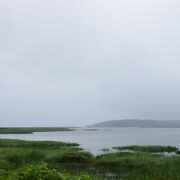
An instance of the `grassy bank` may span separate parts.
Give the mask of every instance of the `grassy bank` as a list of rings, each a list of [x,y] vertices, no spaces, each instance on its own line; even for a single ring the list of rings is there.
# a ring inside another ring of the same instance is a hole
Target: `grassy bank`
[[[114,153],[110,154],[102,155],[98,157],[97,158],[97,162],[99,166],[106,168],[104,169],[110,170],[121,177],[124,177],[124,179],[143,179],[141,180],[148,179],[160,179],[164,180],[169,179],[173,180],[176,179],[180,179],[180,174],[179,170],[180,166],[180,158],[178,157],[167,157],[158,155],[154,155],[146,153],[142,154],[142,153]]]
[[[7,179],[11,177],[19,177],[15,179],[23,179],[18,176],[25,176],[24,180],[28,180],[27,176],[33,175],[28,179],[37,179],[42,176],[51,179],[54,173],[58,178],[53,179],[78,179],[84,180],[93,179],[97,180],[106,179],[135,179],[139,180],[150,179],[160,179],[164,180],[169,179],[180,179],[180,157],[169,157],[151,154],[146,149],[143,153],[144,146],[140,151],[133,153],[126,152],[108,153],[94,157],[91,153],[83,151],[77,143],[69,143],[46,141],[36,141],[10,140],[0,139],[0,179]],[[170,148],[163,147],[168,151]]]
[[[34,132],[48,132],[63,131],[71,131],[74,129],[63,127],[15,127],[11,128],[12,127],[6,127],[2,128],[1,126],[0,130],[0,134],[32,134]]]

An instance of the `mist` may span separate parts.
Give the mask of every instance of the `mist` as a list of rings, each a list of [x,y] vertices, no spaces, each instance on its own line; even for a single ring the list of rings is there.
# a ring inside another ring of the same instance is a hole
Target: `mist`
[[[139,118],[140,119],[180,120],[180,85],[179,81],[180,77],[180,53],[179,49],[180,45],[180,2],[176,0],[153,0],[149,1],[137,0],[86,0],[68,0],[64,1],[54,0],[0,0],[0,126],[82,126],[106,120]]]

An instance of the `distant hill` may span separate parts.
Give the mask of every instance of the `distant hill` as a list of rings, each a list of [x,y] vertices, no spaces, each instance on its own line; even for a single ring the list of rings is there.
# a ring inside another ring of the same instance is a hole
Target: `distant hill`
[[[89,127],[115,127],[113,128],[120,127],[132,127],[149,128],[180,128],[180,120],[170,120],[166,121],[152,120],[147,120],[131,119],[124,119],[122,120],[115,120],[105,121],[88,126]]]

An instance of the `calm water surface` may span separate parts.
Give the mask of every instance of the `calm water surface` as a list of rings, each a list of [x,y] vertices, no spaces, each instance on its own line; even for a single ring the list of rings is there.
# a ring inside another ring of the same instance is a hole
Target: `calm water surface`
[[[40,132],[32,134],[0,134],[0,138],[8,138],[28,140],[51,140],[56,141],[73,142],[78,143],[85,149],[95,154],[102,153],[102,148],[107,148],[111,149],[114,146],[137,145],[168,145],[175,146],[180,148],[180,128],[106,128],[94,130],[89,130],[82,128],[74,131],[54,132]]]

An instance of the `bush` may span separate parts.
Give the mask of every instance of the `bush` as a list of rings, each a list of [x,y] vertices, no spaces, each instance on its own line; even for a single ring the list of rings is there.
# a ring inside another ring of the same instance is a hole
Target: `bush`
[[[20,180],[67,180],[71,179],[84,180],[91,180],[91,178],[90,177],[85,175],[81,176],[72,176],[71,174],[67,173],[61,173],[54,169],[50,169],[48,168],[46,163],[37,163],[39,164],[30,165],[26,165],[25,167],[21,169],[17,172],[11,175],[6,179],[11,180],[15,180],[13,179]]]
[[[10,179],[12,178],[20,180],[53,180],[64,180],[66,179],[64,175],[58,172],[54,169],[50,170],[50,168],[49,170],[46,163],[37,163],[39,164],[31,165],[27,165],[16,173],[9,178]]]

